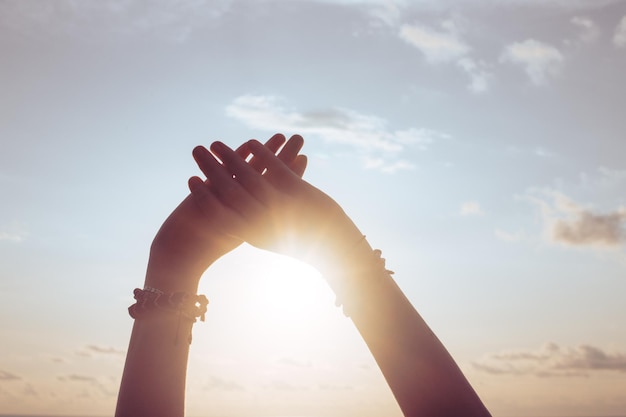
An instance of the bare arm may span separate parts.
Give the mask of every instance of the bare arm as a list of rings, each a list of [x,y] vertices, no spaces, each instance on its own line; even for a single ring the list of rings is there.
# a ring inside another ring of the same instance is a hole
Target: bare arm
[[[252,140],[246,145],[249,152],[265,164],[268,173],[262,178],[235,153],[223,144],[214,143],[210,149],[221,159],[222,165],[204,148],[196,149],[193,154],[200,167],[218,191],[216,195],[225,205],[237,208],[248,222],[241,237],[253,245],[291,255],[312,263],[328,277],[330,285],[342,298],[347,310],[378,364],[405,416],[410,417],[456,417],[461,416],[486,417],[490,415],[475,392],[443,345],[432,332],[378,260],[376,255],[359,230],[333,199],[291,173],[287,167],[257,142]],[[189,180],[192,193],[201,208],[209,205],[216,196],[208,191],[199,178]]]
[[[180,417],[184,415],[185,386],[190,337],[193,321],[169,311],[155,309],[134,322],[118,397],[116,417]],[[152,243],[144,285],[168,293],[182,292],[196,295],[199,281],[204,271],[216,260],[243,242],[234,233],[245,224],[237,212],[214,200],[212,205],[207,203],[201,211],[189,195],[171,214],[163,224]],[[302,175],[307,160],[298,154],[302,144],[300,140],[290,141],[279,152],[280,159],[289,164],[297,175]],[[273,155],[285,141],[284,135],[275,135],[264,146]],[[253,158],[250,162],[251,169],[262,169]]]

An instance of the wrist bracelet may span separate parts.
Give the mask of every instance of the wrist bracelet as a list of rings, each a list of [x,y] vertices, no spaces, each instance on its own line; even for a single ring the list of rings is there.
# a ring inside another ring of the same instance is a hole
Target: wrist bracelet
[[[205,315],[209,301],[205,295],[193,295],[183,292],[167,293],[151,287],[146,287],[144,290],[137,288],[133,291],[136,302],[128,308],[130,316],[135,319],[141,319],[146,317],[156,310],[159,310],[178,314],[194,322],[199,317],[201,321],[205,321]]]
[[[194,323],[199,319],[205,322],[205,315],[209,301],[205,295],[194,295],[182,292],[166,293],[153,287],[146,287],[143,289],[136,288],[133,292],[136,302],[128,308],[129,315],[134,319],[140,320],[151,316],[160,311],[178,316],[178,323],[174,342],[177,344],[180,325],[180,320],[184,318]],[[188,339],[190,345],[191,343],[191,333]]]
[[[342,308],[343,314],[349,318],[354,307],[363,304],[361,286],[366,285],[376,285],[381,283],[384,277],[388,277],[394,274],[394,272],[386,268],[386,260],[382,256],[382,250],[376,249],[371,252],[369,259],[363,260],[359,259],[360,265],[356,270],[352,269],[346,276],[330,276],[328,280],[336,296],[335,305]],[[346,262],[350,262],[350,258],[354,256],[353,252],[348,254]],[[368,279],[359,279],[358,276],[366,275]],[[348,305],[346,305],[346,298],[349,298]]]

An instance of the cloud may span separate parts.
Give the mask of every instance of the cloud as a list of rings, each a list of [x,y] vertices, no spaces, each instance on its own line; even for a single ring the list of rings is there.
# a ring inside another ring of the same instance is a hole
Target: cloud
[[[487,65],[483,62],[477,62],[468,57],[463,57],[457,61],[457,65],[470,77],[470,82],[468,85],[469,90],[475,93],[482,93],[488,91],[489,81],[493,75],[493,74],[486,69]]]
[[[459,31],[453,21],[448,20],[441,23],[442,30],[435,30],[426,26],[405,24],[400,27],[399,37],[419,50],[430,64],[446,64],[453,63],[469,77],[470,81],[467,88],[474,93],[482,93],[488,90],[489,81],[492,76],[491,72],[487,70],[487,64],[482,61],[477,61],[469,56],[472,48],[460,38]]]
[[[23,390],[22,393],[27,396],[38,397],[39,395],[38,393],[32,385],[32,384],[29,383],[25,385]]]
[[[62,381],[81,382],[88,382],[92,383],[97,381],[98,380],[94,377],[75,374],[71,374],[71,375],[64,376],[60,376],[59,375],[58,380]]]
[[[121,349],[116,349],[112,347],[103,347],[95,345],[88,345],[84,347],[87,350],[98,354],[111,355],[109,354],[116,355],[125,355],[125,351]]]
[[[487,355],[482,359],[471,364],[476,370],[495,375],[531,375],[537,377],[588,377],[591,373],[600,371],[617,372],[626,372],[626,353],[618,352],[608,352],[597,347],[585,344],[570,348],[560,346],[555,343],[548,343],[539,349],[506,351]]]
[[[210,376],[208,381],[204,388],[206,390],[212,390],[235,391],[245,391],[245,387],[238,383],[234,381],[230,380],[226,380],[216,376]]]
[[[529,39],[522,42],[514,43],[506,47],[500,58],[500,62],[508,62],[522,66],[533,84],[537,85],[541,85],[545,83],[549,77],[555,76],[559,71],[564,61],[562,53],[555,47],[532,39]]]
[[[69,374],[71,375],[59,376],[57,378],[58,380],[64,382],[72,382],[82,384],[86,384],[94,388],[105,396],[108,397],[113,397],[117,394],[115,389],[111,389],[101,382],[96,377],[84,375],[74,374]],[[89,397],[90,396],[89,392],[84,391],[85,396]]]
[[[15,243],[23,242],[28,237],[28,233],[25,226],[17,222],[12,223],[4,226],[0,231],[0,241],[17,242]]]
[[[357,151],[365,167],[378,169],[384,172],[393,172],[415,168],[412,163],[399,159],[398,155],[407,149],[426,150],[432,142],[450,137],[445,134],[427,129],[412,128],[392,131],[388,129],[386,120],[376,116],[362,114],[350,109],[336,108],[305,112],[299,112],[287,107],[284,100],[273,96],[244,95],[237,98],[225,109],[227,115],[242,122],[250,128],[271,132],[282,131],[297,132],[304,135],[318,137],[328,143],[350,147]]]
[[[22,378],[16,375],[6,371],[0,370],[0,381],[12,381],[21,380]]]
[[[556,220],[552,225],[552,236],[555,241],[575,246],[589,245],[613,247],[621,245],[624,240],[624,231],[622,227],[626,222],[626,210],[622,209],[620,211],[606,214],[595,214],[588,211],[582,210],[577,213],[574,219],[566,220]]]
[[[475,201],[469,201],[462,204],[459,213],[463,216],[468,216],[483,215],[484,213],[479,203]]]
[[[599,167],[597,170],[597,174],[593,173],[581,172],[579,175],[581,184],[584,188],[602,191],[611,195],[620,195],[624,193],[622,186],[626,184],[626,170],[617,170],[604,167]]]
[[[577,203],[562,193],[547,189],[535,190],[529,194],[528,198],[540,207],[544,223],[546,236],[549,241],[570,246],[605,248],[618,248],[626,241],[626,233],[624,229],[626,225],[626,208],[622,207],[612,212],[604,213],[595,213]]]
[[[400,28],[399,37],[422,52],[428,62],[433,63],[438,63],[453,62],[464,56],[470,51],[470,47],[466,44],[455,34],[453,30],[437,31],[424,26],[404,24]]]
[[[613,43],[616,47],[621,48],[626,47],[626,15],[623,16],[615,30],[613,38]]]
[[[590,19],[586,17],[575,16],[569,21],[574,25],[580,29],[579,38],[582,42],[587,43],[591,43],[595,41],[599,38],[600,34],[600,30],[598,26]]]

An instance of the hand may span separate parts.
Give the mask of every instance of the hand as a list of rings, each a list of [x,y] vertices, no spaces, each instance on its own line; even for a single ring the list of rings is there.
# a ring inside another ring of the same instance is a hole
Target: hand
[[[151,247],[146,284],[167,292],[182,291],[195,293],[202,273],[216,260],[242,243],[241,239],[233,231],[237,224],[230,211],[220,204],[204,204],[202,211],[190,196],[187,196],[165,221],[154,239]],[[262,147],[291,169],[294,176],[301,176],[306,168],[306,157],[298,155],[303,141],[291,140],[286,143],[284,135],[276,134]],[[252,158],[247,165],[249,169],[261,177],[264,167],[262,161],[257,158]],[[275,154],[284,143],[285,145],[277,156]],[[245,151],[240,148],[239,154],[243,155]],[[238,157],[244,163],[243,159]]]
[[[244,144],[236,152],[220,142],[214,142],[211,146],[211,152],[201,146],[194,149],[193,156],[207,178],[207,184],[197,177],[191,178],[189,184],[192,194],[201,210],[209,216],[216,206],[221,206],[230,213],[229,218],[238,237],[257,247],[289,255],[316,264],[321,261],[320,257],[335,256],[345,253],[362,240],[362,235],[336,202],[329,196],[300,178],[279,158],[257,141],[252,140]],[[245,162],[245,157],[252,153],[256,169]],[[266,170],[264,175],[258,173],[260,166]],[[294,136],[290,139],[302,141],[301,136]]]

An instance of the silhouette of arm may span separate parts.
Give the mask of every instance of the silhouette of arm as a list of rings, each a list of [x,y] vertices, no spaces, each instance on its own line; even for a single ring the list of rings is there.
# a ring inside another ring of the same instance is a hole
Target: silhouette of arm
[[[245,152],[253,155],[267,170],[263,178],[241,158],[242,153],[237,154],[219,141],[211,145],[212,153],[201,147],[194,149],[194,157],[211,184],[211,190],[197,177],[191,178],[188,184],[201,210],[214,204],[213,200],[218,199],[241,214],[246,224],[239,237],[258,247],[284,253],[312,263],[322,272],[343,303],[378,364],[405,416],[410,417],[488,417],[489,413],[450,355],[405,296],[385,269],[378,253],[374,252],[359,230],[333,199],[291,172],[288,167],[256,141],[251,141],[242,146]]]
[[[149,315],[134,322],[118,397],[116,417],[178,417],[184,414],[185,382],[189,347],[188,338],[191,334],[192,322],[169,312],[154,310]],[[170,215],[160,228],[152,243],[144,286],[155,288],[167,293],[181,292],[196,294],[200,278],[206,269],[220,257],[238,246],[242,241],[235,233],[244,223],[237,212],[214,200],[212,206],[206,200],[202,212],[188,195]],[[277,156],[292,168],[296,175],[302,175],[306,166],[306,158],[298,153],[302,145],[300,140],[289,140]],[[267,151],[273,154],[286,142],[283,135],[275,135],[265,144]],[[252,170],[263,170],[254,157],[249,163]]]

